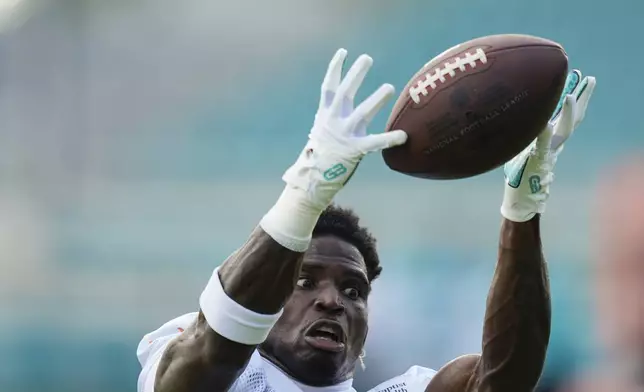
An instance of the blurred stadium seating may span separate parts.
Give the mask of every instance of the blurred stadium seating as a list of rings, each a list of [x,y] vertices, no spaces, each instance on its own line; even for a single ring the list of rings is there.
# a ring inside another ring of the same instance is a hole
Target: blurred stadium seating
[[[644,105],[644,79],[641,75],[644,2],[633,0],[589,3],[583,0],[524,2],[509,0],[466,1],[370,0],[303,2],[292,0],[178,1],[156,0],[119,1],[49,0],[32,9],[28,0],[15,4],[30,10],[20,23],[7,27],[0,37],[0,236],[0,392],[114,392],[134,390],[138,369],[134,350],[141,336],[171,317],[196,309],[198,295],[211,271],[242,241],[281,190],[280,176],[302,147],[315,109],[319,83],[330,55],[342,45],[354,56],[367,51],[376,61],[362,92],[363,96],[386,80],[400,88],[421,64],[447,47],[475,36],[508,32],[538,34],[561,42],[570,54],[571,65],[598,77],[599,84],[585,123],[562,158],[544,226],[544,240],[552,276],[554,327],[544,384],[591,362],[596,349],[588,321],[588,225],[590,189],[600,168],[624,152],[644,145],[644,134],[638,114]],[[485,297],[494,266],[502,180],[498,171],[460,182],[424,182],[388,172],[378,156],[369,157],[339,202],[354,206],[379,237],[386,269],[371,300],[373,326],[367,349],[367,371],[357,374],[356,387],[360,390],[415,363],[437,368],[453,356],[479,350]],[[385,112],[374,127],[384,125]]]

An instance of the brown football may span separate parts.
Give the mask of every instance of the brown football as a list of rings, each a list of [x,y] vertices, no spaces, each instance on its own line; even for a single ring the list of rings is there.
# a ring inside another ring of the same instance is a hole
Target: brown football
[[[568,71],[568,58],[562,46],[552,41],[534,36],[508,34],[483,37],[466,42],[449,49],[430,61],[412,78],[400,95],[389,118],[386,130],[402,129],[409,135],[406,145],[382,151],[384,160],[391,169],[412,176],[431,179],[454,179],[470,177],[495,169],[509,160],[530,144],[547,124],[560,98]]]

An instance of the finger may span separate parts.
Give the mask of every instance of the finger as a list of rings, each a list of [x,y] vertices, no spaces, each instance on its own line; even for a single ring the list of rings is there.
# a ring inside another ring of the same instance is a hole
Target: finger
[[[335,54],[330,62],[325,76],[321,86],[321,90],[320,107],[329,107],[341,82],[342,72],[343,66],[347,56],[347,51],[341,47]]]
[[[361,55],[355,62],[347,73],[337,89],[335,96],[330,108],[333,113],[344,117],[351,113],[351,109],[353,108],[353,100],[368,71],[373,63],[372,58],[367,55]]]
[[[538,136],[535,143],[535,150],[537,154],[542,154],[550,150],[551,145],[554,134],[553,125],[549,124],[544,131],[541,132]]]
[[[394,86],[390,84],[383,84],[378,89],[362,102],[358,106],[351,115],[351,121],[354,125],[360,122],[369,123],[391,98],[395,92]]]
[[[407,140],[407,134],[401,130],[391,130],[393,131],[370,135],[360,138],[358,142],[358,146],[363,153],[366,153],[378,151],[404,144]]]
[[[577,107],[575,95],[570,94],[566,96],[561,114],[556,123],[554,130],[554,134],[551,143],[551,148],[555,150],[559,148],[570,136],[573,132],[575,128],[575,122]]]
[[[589,103],[591,97],[594,91],[596,83],[596,79],[591,76],[585,78],[577,94],[577,111],[575,120],[576,126],[584,119],[587,107]]]
[[[556,108],[552,116],[550,121],[553,122],[557,119],[561,112],[566,95],[572,94],[579,85],[581,81],[582,74],[579,70],[573,69],[568,75],[560,99]]]

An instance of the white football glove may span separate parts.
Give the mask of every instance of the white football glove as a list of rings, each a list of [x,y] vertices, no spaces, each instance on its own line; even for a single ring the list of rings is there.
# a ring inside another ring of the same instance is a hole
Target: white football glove
[[[321,96],[318,110],[309,136],[309,140],[297,160],[282,176],[287,185],[277,202],[264,217],[260,223],[261,228],[276,241],[288,249],[301,252],[308,248],[311,238],[311,234],[319,216],[352,176],[362,158],[368,153],[403,144],[407,141],[407,135],[404,131],[398,130],[372,135],[366,134],[366,128],[376,114],[393,95],[394,87],[389,84],[384,84],[354,109],[354,99],[357,92],[373,62],[370,56],[364,55],[360,56],[342,80],[342,68],[348,52],[340,48],[336,53],[330,63],[321,88]]]
[[[595,77],[587,77],[582,80],[581,71],[573,70],[569,75],[560,101],[548,125],[532,144],[504,166],[505,179],[506,183],[501,212],[506,219],[517,222],[524,222],[530,220],[538,213],[543,213],[549,194],[549,186],[554,180],[553,170],[559,155],[563,149],[565,142],[584,119],[587,107],[596,84]]]
[[[376,114],[394,94],[394,87],[389,84],[384,84],[354,109],[354,99],[357,92],[373,62],[372,58],[361,54],[342,80],[342,68],[348,52],[340,48],[336,53],[330,63],[321,88],[321,97],[314,123],[309,135],[309,141],[293,166],[288,169],[283,176],[283,180],[290,186],[304,190],[313,204],[321,210],[328,206],[336,194],[349,180],[362,158],[368,153],[403,144],[407,141],[406,132],[399,130],[367,136],[366,128]]]

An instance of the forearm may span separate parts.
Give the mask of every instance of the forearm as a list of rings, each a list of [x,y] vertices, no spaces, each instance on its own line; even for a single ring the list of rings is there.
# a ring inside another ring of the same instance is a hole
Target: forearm
[[[541,249],[539,215],[526,222],[518,223],[504,219],[501,230],[498,260],[491,288],[488,296],[483,335],[483,350],[478,371],[477,392],[515,392],[532,391],[536,385],[543,369],[550,331],[550,304],[549,283],[546,264]]]
[[[291,294],[300,270],[301,262],[303,253],[295,252],[284,247],[278,243],[259,227],[254,230],[249,239],[241,248],[227,259],[219,269],[219,275],[224,289],[228,296],[242,306],[259,313],[268,314],[277,313]]]
[[[190,392],[227,390],[245,367],[255,348],[255,345],[240,344],[224,337],[212,329],[201,311],[196,323],[168,346],[159,365],[155,385],[155,392]],[[245,244],[228,258],[219,269],[219,278],[226,294],[239,305],[258,313],[273,314],[279,311],[292,292],[299,272],[302,257],[302,253],[290,250],[279,244],[258,226],[253,232]]]
[[[536,385],[543,367],[550,330],[550,305],[548,279],[545,261],[542,255],[539,228],[539,215],[526,222],[518,223],[504,219],[502,226],[498,260],[492,284],[488,296],[483,335],[483,351],[481,355],[468,355],[460,357],[442,367],[426,388],[426,392],[531,392]]]

